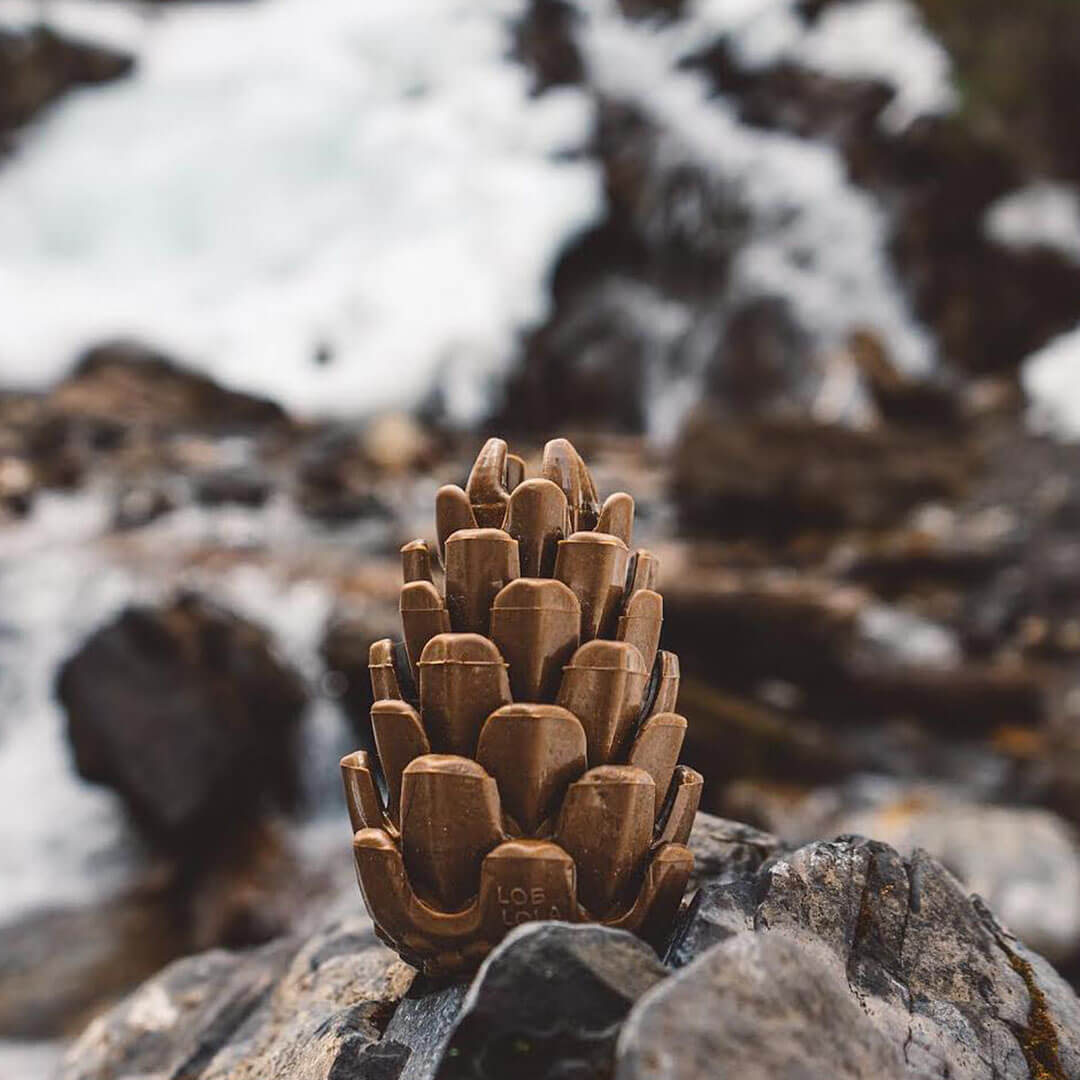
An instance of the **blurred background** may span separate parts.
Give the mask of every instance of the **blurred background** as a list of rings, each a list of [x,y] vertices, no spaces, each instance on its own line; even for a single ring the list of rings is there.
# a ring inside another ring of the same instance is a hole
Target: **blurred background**
[[[357,907],[336,760],[366,737],[368,643],[396,630],[399,545],[433,533],[432,498],[440,483],[461,483],[485,435],[499,432],[534,464],[547,437],[573,437],[605,493],[626,488],[638,498],[637,542],[661,556],[666,647],[681,652],[689,761],[708,777],[704,807],[799,842],[853,831],[936,854],[1022,938],[1080,986],[1080,453],[1080,274],[1080,4],[1073,0],[264,0],[121,3],[116,0],[0,0],[0,1079],[50,1077],[66,1040],[127,989],[179,954],[264,941]]]

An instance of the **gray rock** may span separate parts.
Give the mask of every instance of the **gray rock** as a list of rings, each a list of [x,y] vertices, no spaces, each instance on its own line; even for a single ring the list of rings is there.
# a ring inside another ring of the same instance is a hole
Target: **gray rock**
[[[795,1013],[775,1031],[783,1047],[762,1039],[758,1058],[741,1060],[740,1076],[897,1075],[886,1070],[859,1073],[861,1057],[799,1072],[802,1040],[857,1037],[861,1055],[881,1052],[868,1033],[847,1023],[836,1009],[835,992],[839,984],[888,1045],[905,1076],[974,1080],[1007,1078],[1049,1080],[1080,1076],[1080,1001],[1051,967],[1007,933],[978,899],[969,899],[947,869],[921,851],[905,860],[885,844],[848,837],[832,843],[813,843],[766,866],[753,879],[705,885],[679,934],[670,958],[683,965],[712,945],[720,955],[748,956],[745,934],[782,938],[807,953],[806,965],[832,966],[834,978],[807,973],[800,995],[790,950],[754,952],[765,968],[755,978],[777,981],[776,1000]],[[671,987],[676,1000],[709,999],[714,1005],[677,1018],[663,990],[643,1000],[634,1013],[621,1046],[619,1078],[640,1076],[647,1045],[641,1032],[666,1031],[664,1047],[697,1040],[698,1050],[683,1048],[668,1075],[688,1078],[713,1074],[697,1070],[698,1053],[728,1043],[740,1054],[747,1017],[770,1000],[754,988],[758,983],[716,975],[726,967],[719,960],[687,966]]]
[[[200,850],[221,844],[222,837],[260,814],[268,800],[291,803],[299,783],[293,738],[308,694],[300,674],[277,657],[265,630],[190,593],[161,608],[128,607],[113,621],[97,630],[60,669],[56,691],[67,713],[69,735],[81,776],[111,786],[123,797],[136,820],[159,843],[171,849]]]
[[[597,926],[537,922],[517,929],[488,957],[470,986],[415,981],[413,971],[377,942],[367,918],[338,919],[306,938],[288,938],[245,953],[211,952],[172,964],[86,1030],[66,1056],[59,1080],[454,1080],[496,1077],[500,1080],[693,1080],[724,1074],[748,1079],[1075,1080],[1080,1077],[1080,1001],[1046,961],[1020,944],[943,866],[921,851],[906,859],[883,843],[850,837],[785,853],[769,835],[703,816],[693,840],[709,874],[676,928],[667,969],[636,937]]]
[[[772,799],[764,788],[754,802],[756,816],[761,817],[790,844],[801,844],[817,838],[849,834],[869,836],[888,844],[905,856],[921,848],[945,865],[972,892],[977,893],[1017,937],[1055,963],[1070,962],[1080,951],[1080,851],[1073,829],[1058,815],[1037,807],[997,806],[978,802],[945,785],[913,784],[875,777],[860,777],[838,787],[816,789],[796,801]]]
[[[735,879],[753,874],[768,859],[780,850],[781,844],[777,837],[742,823],[701,812],[696,817],[689,841],[695,860],[691,888],[704,882]]]
[[[366,1050],[377,1044],[394,1007],[412,981],[414,972],[378,942],[366,917],[332,925],[301,943],[288,938],[246,953],[212,951],[171,964],[114,1009],[91,1023],[65,1056],[60,1080],[118,1080],[122,1077],[147,1076],[215,1080],[306,1080],[378,1076],[374,1071],[358,1071]]]
[[[528,924],[512,932],[488,957],[472,983],[437,1073],[438,1080],[529,1078],[590,1078],[610,1074],[614,1042],[621,1021],[637,998],[665,977],[666,972],[650,948],[631,934],[598,926],[547,922]]]
[[[849,990],[842,965],[823,948],[797,944],[781,936],[744,931],[712,949],[645,996],[626,1021],[619,1040],[617,1080],[681,1080],[692,1077],[717,1077],[717,1064],[723,1062],[723,1074],[745,1080],[827,1077],[837,1080],[887,1080],[904,1076],[900,1054],[863,1011]]]

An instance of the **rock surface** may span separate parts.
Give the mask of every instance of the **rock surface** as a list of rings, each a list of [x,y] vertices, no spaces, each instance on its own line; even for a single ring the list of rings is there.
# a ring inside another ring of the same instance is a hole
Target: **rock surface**
[[[1080,1002],[1047,962],[1015,940],[978,898],[969,898],[944,867],[920,851],[906,861],[884,843],[852,838],[810,845],[771,863],[751,879],[704,887],[669,957],[676,964],[687,963],[718,942],[723,955],[706,954],[643,1001],[629,1020],[621,1045],[621,1077],[641,1076],[645,1055],[657,1051],[656,1032],[665,1032],[660,1044],[672,1057],[662,1076],[706,1076],[698,1064],[715,1048],[733,1054],[739,1076],[862,1075],[969,1078],[1009,1077],[1063,1080],[1080,1072]],[[851,1057],[834,1046],[822,1061],[825,1073],[798,1071],[812,1039],[847,1047],[850,1035]],[[773,1040],[754,1044],[745,1039],[753,1015],[784,1013]],[[732,970],[741,966],[755,977],[740,980]]]
[[[80,774],[118,790],[136,819],[155,839],[170,847],[189,847],[212,834],[217,844],[235,827],[257,816],[267,798],[291,802],[298,782],[292,738],[307,695],[299,675],[275,656],[268,636],[262,629],[190,593],[161,609],[130,608],[94,634],[62,667],[57,682],[58,695],[68,715],[68,730]]]
[[[132,70],[134,62],[131,56],[113,49],[67,38],[46,26],[36,26],[23,31],[0,30],[0,138],[30,120],[45,106],[74,86],[99,84],[124,76]]]
[[[630,934],[598,926],[535,922],[516,929],[492,952],[474,979],[436,1074],[439,1080],[496,1079],[509,1076],[584,1078],[604,1076],[610,1068],[616,1030],[633,1003],[667,974],[650,947]]]
[[[755,1078],[861,1077],[1056,1080],[1080,1076],[1080,1001],[1045,961],[1020,943],[936,861],[920,852],[905,860],[885,844],[851,837],[782,854],[768,835],[702,815],[692,842],[702,856],[702,890],[681,921],[665,969],[647,947],[625,934],[590,926],[532,923],[507,937],[468,987],[424,984],[377,942],[365,918],[331,924],[302,943],[290,938],[245,954],[209,953],[174,964],[88,1028],[68,1054],[61,1080],[112,1080],[139,1075],[206,1080],[384,1080],[479,1077],[693,1080],[717,1075],[718,1061],[733,1075]]]
[[[967,797],[952,787],[925,783],[901,783],[878,777],[858,777],[841,786],[815,789],[803,795],[746,784],[737,786],[730,799],[779,834],[788,845],[800,845],[819,837],[853,834],[875,837],[907,857],[920,848],[946,866],[970,892],[976,893],[1018,937],[1056,964],[1069,964],[1080,950],[1080,849],[1073,829],[1058,815],[1037,807],[988,805]]]
[[[363,1050],[377,1043],[395,1005],[412,981],[413,972],[376,940],[370,922],[361,917],[330,926],[303,942],[287,938],[247,953],[210,952],[174,963],[139,989],[112,1012],[92,1023],[67,1054],[61,1073],[63,1080],[105,1080],[112,1077],[163,1076],[204,1080],[247,1077],[345,1078],[378,1075],[356,1071],[355,1063]]]

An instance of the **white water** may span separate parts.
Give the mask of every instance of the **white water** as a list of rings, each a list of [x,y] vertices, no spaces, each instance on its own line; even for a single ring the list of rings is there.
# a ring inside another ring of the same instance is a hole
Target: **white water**
[[[4,381],[38,382],[63,370],[85,344],[118,333],[140,335],[208,369],[231,384],[260,390],[301,410],[354,413],[415,402],[446,369],[464,372],[448,405],[459,419],[473,418],[484,405],[485,382],[513,350],[517,329],[544,316],[547,274],[557,251],[600,211],[596,169],[558,156],[583,144],[589,121],[587,102],[574,92],[529,98],[527,71],[507,58],[507,21],[523,7],[517,0],[419,0],[389,4],[336,0],[262,0],[257,4],[172,4],[143,19],[117,3],[68,1],[43,8],[55,22],[134,47],[139,63],[135,77],[71,96],[24,138],[20,152],[0,170],[0,365]],[[0,22],[25,21],[37,5],[0,0]],[[322,345],[334,355],[327,367],[311,360]]]
[[[133,883],[146,858],[117,797],[78,778],[71,758],[63,712],[52,693],[57,669],[89,633],[115,615],[126,603],[157,601],[177,587],[198,587],[233,610],[269,628],[281,653],[302,672],[314,692],[303,735],[304,775],[314,798],[313,838],[323,844],[320,814],[338,810],[336,765],[348,739],[340,712],[317,692],[322,669],[317,650],[334,598],[326,584],[302,573],[273,573],[259,564],[259,556],[289,550],[303,563],[304,554],[319,550],[324,558],[343,544],[360,552],[364,538],[353,529],[324,534],[275,501],[259,512],[229,508],[212,513],[193,507],[169,515],[140,533],[141,549],[125,552],[105,542],[111,502],[104,491],[92,490],[73,496],[43,495],[27,521],[0,529],[0,926],[40,906],[80,904],[102,899]],[[227,570],[212,573],[188,558],[209,545],[250,557]]]
[[[662,130],[662,157],[673,168],[683,162],[702,171],[726,200],[747,210],[752,220],[750,240],[735,255],[728,294],[716,301],[720,305],[763,295],[783,297],[815,339],[821,357],[838,354],[852,330],[868,326],[882,335],[896,364],[909,371],[926,371],[936,358],[934,341],[909,310],[886,255],[888,217],[876,199],[847,182],[845,162],[832,146],[744,125],[726,99],[713,96],[705,76],[679,66],[725,33],[747,64],[762,65],[786,57],[833,74],[874,75],[897,88],[897,109],[888,122],[897,127],[922,113],[948,109],[951,99],[939,49],[916,24],[910,8],[899,0],[863,0],[807,29],[788,0],[698,0],[681,19],[668,24],[632,23],[619,17],[616,0],[576,0],[582,28],[579,35],[592,87],[616,100],[633,103]],[[697,398],[694,363],[687,374],[667,384],[653,397],[652,434],[670,438],[688,402]],[[689,202],[679,209],[683,231],[713,229],[710,206]],[[856,44],[893,27],[892,50],[869,49],[860,57]],[[698,348],[698,369],[716,348],[711,339]],[[855,419],[861,405],[856,399],[847,420]]]
[[[594,100],[579,88],[528,97],[528,72],[509,58],[508,24],[524,10],[524,0],[412,0],[407,4],[359,4],[352,0],[264,0],[252,5],[171,4],[149,16],[116,0],[0,0],[0,23],[23,23],[41,12],[63,29],[122,45],[139,56],[134,78],[70,95],[24,137],[20,151],[0,172],[0,376],[37,384],[60,373],[85,344],[116,334],[140,335],[238,386],[270,394],[297,410],[353,413],[415,403],[440,376],[455,372],[450,410],[460,421],[475,418],[485,406],[491,377],[510,362],[518,332],[545,315],[547,274],[568,240],[601,214],[601,178],[595,161],[566,156],[586,146]],[[638,102],[670,131],[671,154],[684,155],[743,191],[754,212],[755,240],[738,257],[733,294],[777,293],[791,297],[798,314],[828,347],[862,323],[879,328],[900,364],[920,369],[932,361],[932,345],[908,313],[884,258],[884,211],[847,183],[841,159],[828,147],[746,128],[677,61],[726,33],[748,65],[788,58],[832,74],[879,77],[898,90],[887,120],[895,127],[951,105],[947,60],[903,0],[857,0],[805,27],[790,0],[699,0],[669,28],[624,22],[611,0],[579,4],[585,20],[580,34],[593,88]],[[695,390],[681,383],[657,403],[653,429],[672,429]],[[333,357],[325,367],[312,362],[321,347]]]

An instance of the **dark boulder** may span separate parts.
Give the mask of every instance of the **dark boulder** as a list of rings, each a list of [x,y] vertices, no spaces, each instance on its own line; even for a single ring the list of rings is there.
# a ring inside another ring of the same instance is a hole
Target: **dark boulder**
[[[23,30],[0,29],[0,137],[31,120],[40,110],[73,87],[100,84],[128,75],[134,67],[134,57],[111,48],[62,36],[52,29],[42,25]]]
[[[118,340],[90,347],[77,361],[71,374],[53,390],[48,400],[53,413],[76,420],[119,423],[127,427],[137,424],[165,431],[178,429],[219,433],[248,430],[288,423],[284,409],[268,399],[227,388],[208,376],[192,370],[158,350],[138,342]]]
[[[266,800],[292,802],[298,789],[294,735],[307,696],[301,677],[275,655],[265,630],[190,593],[161,609],[131,607],[93,634],[61,668],[56,689],[68,716],[68,731],[80,775],[118,790],[136,819],[153,837],[171,847],[185,847],[213,835],[219,841],[223,833],[258,814]]]
[[[616,1028],[636,1000],[667,974],[650,948],[632,934],[598,926],[534,922],[512,932],[489,957],[470,988],[436,1076],[442,1080],[518,1077],[522,1080],[537,1080],[561,1078],[581,1080],[609,1075]]]

